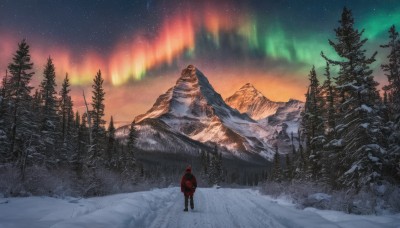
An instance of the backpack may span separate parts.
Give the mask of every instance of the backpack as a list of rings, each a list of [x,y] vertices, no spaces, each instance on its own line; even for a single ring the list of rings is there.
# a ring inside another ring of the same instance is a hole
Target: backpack
[[[193,175],[189,174],[185,174],[186,182],[185,180],[184,185],[187,190],[191,190],[193,187],[192,178],[193,180]]]
[[[192,189],[193,188],[193,184],[191,180],[186,180],[185,183],[185,187],[188,189]]]

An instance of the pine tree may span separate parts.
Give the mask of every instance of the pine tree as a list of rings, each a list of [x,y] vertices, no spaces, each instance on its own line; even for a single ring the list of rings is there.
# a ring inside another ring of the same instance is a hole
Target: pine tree
[[[44,121],[43,128],[47,130],[51,128],[54,129],[55,124],[54,122],[57,117],[56,112],[57,105],[56,90],[55,91],[56,86],[55,77],[56,77],[55,72],[55,68],[51,58],[49,57],[45,66],[43,74],[44,77],[40,85],[40,90],[41,96],[43,100],[43,115]]]
[[[115,166],[116,159],[118,159],[115,156],[116,151],[115,130],[116,130],[114,126],[113,119],[113,117],[111,116],[109,124],[107,131],[107,139],[108,137],[107,144],[107,157],[106,164],[107,162],[109,166]]]
[[[80,146],[80,120],[79,112],[76,112],[76,115],[74,114],[73,109],[73,105],[72,100],[68,93],[69,89],[65,90],[65,78],[63,84],[60,93],[59,91],[60,97],[59,113],[60,127],[60,142],[62,146],[61,150],[60,155],[62,162],[69,162],[73,170],[77,172],[79,178],[81,177],[83,166],[83,161],[82,152]],[[63,93],[63,91],[68,91],[67,93]]]
[[[87,125],[87,121],[86,123],[87,118],[86,113],[84,113],[81,118],[80,124],[78,130],[77,145],[78,143],[78,152],[81,158],[82,157],[83,159],[87,159],[89,155],[87,153],[87,147],[90,146],[89,143],[89,131]],[[79,120],[75,123],[79,124]],[[80,116],[78,115],[77,115],[78,117]]]
[[[103,83],[104,81],[101,74],[101,71],[99,70],[96,75],[93,81],[92,89],[92,110],[90,114],[93,122],[92,130],[93,142],[92,148],[90,148],[90,161],[91,165],[96,165],[93,164],[103,160],[104,151],[104,147],[103,143],[105,138],[105,131],[104,127],[105,121],[103,120],[104,114],[105,104],[104,106],[105,93],[103,87]]]
[[[393,120],[397,120],[400,115],[400,41],[399,34],[396,29],[394,25],[389,28],[389,43],[380,46],[383,48],[389,48],[390,53],[387,57],[389,62],[386,64],[382,64],[381,67],[385,73],[388,79],[389,84],[384,88],[385,92],[391,97],[391,101],[387,103],[390,105],[391,113],[394,115],[389,119]]]
[[[6,73],[4,77],[3,76],[2,84],[0,88],[0,163],[5,163],[11,160],[11,155],[9,152],[10,141],[8,133],[8,129],[11,127],[10,122],[9,109],[10,111],[9,102],[9,80],[8,73],[6,70]]]
[[[323,84],[321,89],[322,91],[325,102],[325,106],[324,108],[326,111],[324,119],[328,134],[329,136],[334,130],[336,125],[335,124],[335,113],[336,115],[335,106],[335,91],[333,83],[331,79],[330,70],[330,66],[328,62],[326,64],[324,77],[325,75],[326,79]]]
[[[32,89],[30,85],[31,79],[34,74],[32,70],[33,66],[30,57],[29,46],[24,39],[22,42],[18,44],[18,49],[13,57],[13,61],[7,66],[10,73],[9,90],[11,107],[10,114],[11,125],[10,140],[10,152],[13,156],[13,160],[17,161],[21,172],[21,178],[24,179],[25,169],[29,155],[35,153],[35,146],[33,142],[35,142],[35,127],[37,127],[36,123],[32,123],[33,115],[30,109],[31,107],[32,98],[30,94]]]
[[[208,168],[209,164],[208,164],[206,152],[203,150],[201,150],[200,155],[201,160],[200,163],[201,161],[203,175],[206,176],[208,175]]]
[[[133,154],[135,151],[137,139],[137,132],[135,126],[135,121],[133,121],[130,126],[129,130],[128,141],[128,151]]]
[[[294,165],[295,169],[293,173],[293,178],[298,179],[304,179],[306,174],[305,172],[308,164],[306,155],[303,148],[304,140],[304,134],[301,129],[304,125],[306,120],[302,118],[301,123],[301,127],[299,127],[298,132],[298,150],[295,157],[294,161]],[[308,96],[309,92],[307,92],[306,97]],[[304,112],[303,110],[302,116],[304,116]]]
[[[277,182],[281,182],[282,180],[282,171],[280,161],[281,163],[280,158],[278,146],[276,144],[275,151],[273,162],[272,179],[273,181]]]
[[[376,88],[378,84],[373,78],[370,66],[375,60],[376,52],[369,58],[366,57],[363,47],[368,39],[361,39],[364,29],[360,32],[354,28],[354,20],[351,11],[344,7],[342,14],[339,27],[335,29],[337,42],[329,40],[329,44],[334,48],[341,60],[336,61],[329,58],[322,53],[322,55],[329,63],[341,67],[335,80],[339,99],[336,109],[340,110],[336,118],[336,129],[335,142],[330,144],[343,145],[343,149],[339,153],[337,157],[341,161],[338,161],[339,183],[342,186],[347,186],[359,190],[370,183],[378,183],[382,177],[382,156],[385,151],[382,134],[380,128],[382,124],[382,119],[378,116],[379,110],[378,110],[380,99],[379,94]]]
[[[285,171],[285,175],[287,180],[291,180],[293,177],[293,169],[292,164],[288,153],[287,155],[286,153],[285,158],[285,165],[286,163]]]
[[[79,111],[76,111],[75,115],[75,119],[74,124],[75,124],[75,128],[79,128],[80,124],[80,121],[81,119]]]
[[[309,129],[312,123],[311,122],[311,117],[308,113],[310,109],[312,109],[311,97],[310,94],[310,87],[308,87],[307,92],[305,95],[306,99],[304,106],[304,110],[301,113],[301,120],[299,132],[301,128],[302,129],[303,139],[305,143],[306,148],[310,148],[310,144],[312,136],[311,134],[311,130]]]
[[[216,175],[217,173],[216,178],[217,184],[219,184],[223,182],[224,181],[223,176],[224,178],[223,170],[222,157],[222,153],[217,153],[217,158],[215,166],[216,166],[215,171],[216,169]]]
[[[3,99],[9,96],[9,79],[8,72],[6,69],[6,72],[4,76],[3,75],[2,83],[0,89],[0,95]]]
[[[324,120],[322,115],[322,111],[324,104],[321,88],[315,70],[314,65],[310,72],[309,76],[310,84],[306,96],[306,100],[305,109],[303,113],[302,126],[303,131],[306,137],[306,153],[308,156],[307,160],[308,160],[307,174],[306,179],[310,179],[317,180],[319,173],[321,160],[322,146],[325,141],[324,130]]]
[[[62,87],[60,93],[59,91],[60,97],[60,106],[61,126],[62,138],[64,142],[66,141],[71,129],[73,126],[74,117],[73,110],[73,105],[72,100],[70,94],[70,84],[68,76],[68,74],[67,73],[62,84]]]
[[[224,176],[223,172],[222,159],[222,154],[218,152],[218,148],[216,144],[211,155],[210,156],[210,152],[207,153],[206,158],[206,159],[208,166],[207,170],[208,174],[208,183],[213,185],[217,185],[221,183],[223,180],[223,176]]]
[[[387,164],[385,164],[386,172],[389,176],[390,174],[400,182],[400,39],[399,34],[396,30],[394,25],[389,28],[389,42],[381,47],[390,49],[388,57],[388,63],[380,65],[388,79],[388,85],[384,86],[384,105],[386,109],[385,115],[387,122],[387,128],[391,130],[386,135],[389,145],[387,159]]]
[[[40,85],[40,95],[42,100],[41,125],[41,134],[45,147],[45,153],[47,158],[53,160],[59,158],[59,154],[54,154],[58,151],[57,139],[59,136],[59,117],[57,114],[58,104],[56,95],[55,68],[51,58],[49,57],[45,66],[43,74],[44,77]]]
[[[136,168],[136,160],[135,156],[136,148],[136,144],[138,136],[137,133],[135,126],[135,121],[133,121],[130,125],[127,146],[128,147],[126,152],[121,154],[123,154],[122,168],[122,172],[125,176],[127,178],[133,180],[135,175],[134,176],[134,172]]]

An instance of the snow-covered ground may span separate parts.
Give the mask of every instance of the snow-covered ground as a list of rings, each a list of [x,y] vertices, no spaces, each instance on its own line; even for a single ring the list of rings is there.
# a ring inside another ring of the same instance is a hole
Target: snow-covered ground
[[[340,212],[330,211],[323,211],[311,208],[307,208],[303,210],[296,209],[292,204],[283,200],[274,200],[251,189],[199,188],[195,195],[195,210],[188,212],[183,212],[183,196],[177,187],[149,191],[114,195],[102,197],[83,199],[69,198],[61,199],[46,197],[8,198],[0,198],[0,228],[27,227],[50,227],[54,228],[71,227],[89,227],[93,228],[100,227],[169,227],[173,228],[184,227],[230,227],[271,227],[275,228],[284,227],[360,227],[364,228],[375,227],[400,227],[400,215],[368,216],[348,215]]]

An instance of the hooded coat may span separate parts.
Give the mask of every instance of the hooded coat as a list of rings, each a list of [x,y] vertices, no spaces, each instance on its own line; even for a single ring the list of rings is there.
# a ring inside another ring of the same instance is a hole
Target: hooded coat
[[[181,192],[183,192],[185,196],[193,196],[194,193],[196,188],[197,188],[197,182],[195,176],[191,173],[191,169],[192,168],[188,167],[185,172],[181,180]],[[191,184],[191,187],[187,187],[188,185],[190,186]],[[189,182],[191,183],[186,183]]]

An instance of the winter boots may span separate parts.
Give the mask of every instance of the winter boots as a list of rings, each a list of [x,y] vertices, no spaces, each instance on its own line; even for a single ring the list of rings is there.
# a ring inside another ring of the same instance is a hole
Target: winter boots
[[[194,209],[194,205],[193,196],[185,196],[185,207],[184,211],[188,211],[189,197],[190,199],[190,206],[192,210]]]

